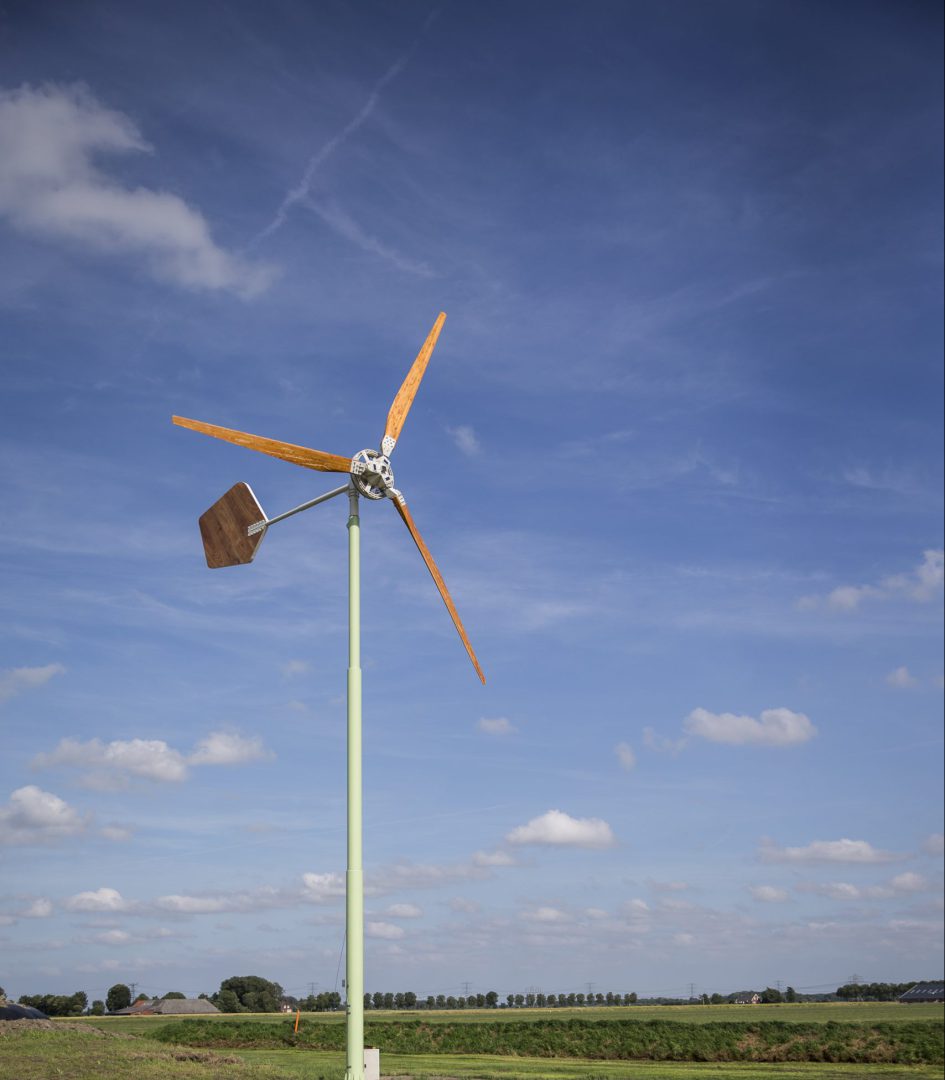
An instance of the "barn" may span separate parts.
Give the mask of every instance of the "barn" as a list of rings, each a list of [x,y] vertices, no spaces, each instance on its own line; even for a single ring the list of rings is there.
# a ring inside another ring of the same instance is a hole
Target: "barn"
[[[940,1003],[945,1002],[945,979],[927,982],[919,982],[899,997],[899,1003],[907,1003],[934,1002]]]
[[[124,1009],[119,1010],[109,1015],[131,1015],[135,1016],[152,1015],[202,1015],[219,1013],[217,1007],[207,999],[191,999],[169,998],[165,999],[142,1000]]]

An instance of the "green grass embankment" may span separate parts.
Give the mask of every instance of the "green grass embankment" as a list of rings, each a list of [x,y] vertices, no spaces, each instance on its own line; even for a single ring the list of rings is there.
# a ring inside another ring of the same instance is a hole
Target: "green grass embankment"
[[[544,1058],[577,1058],[606,1061],[778,1062],[933,1064],[945,1062],[945,1033],[940,1025],[928,1022],[900,1023],[798,1023],[767,1021],[699,1025],[670,1021],[542,1020],[469,1024],[430,1023],[419,1020],[366,1023],[365,1044],[380,1046],[384,1052],[403,1054],[482,1054]],[[344,1049],[344,1026],[303,1023],[296,1035],[291,1021],[269,1023],[207,1020],[198,1024],[186,1021],[167,1024],[151,1034],[161,1041],[208,1048],[256,1049],[288,1047],[318,1050]]]

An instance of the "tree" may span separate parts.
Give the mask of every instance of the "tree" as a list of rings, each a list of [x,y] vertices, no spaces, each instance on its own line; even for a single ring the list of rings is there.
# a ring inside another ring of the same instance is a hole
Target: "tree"
[[[788,986],[785,995],[785,1001],[791,1003],[797,1002],[798,998],[797,992],[792,986]]]
[[[547,1002],[546,994],[542,993],[538,993],[536,996],[536,1005],[541,1008],[546,1006]]]
[[[90,1014],[94,1016],[102,1016],[105,1012],[105,1003],[101,1000],[96,999],[92,1003],[90,1010]]]
[[[767,987],[761,995],[761,1003],[765,1004],[776,1003],[780,1003],[783,999],[780,991],[771,987]]]
[[[415,993],[411,991],[406,991],[404,994],[404,1006],[408,1009],[416,1008],[417,1003],[417,997]]]
[[[222,989],[215,997],[214,1003],[221,1012],[226,1013],[235,1013],[246,1011],[241,1004],[239,997],[233,989]]]
[[[445,1004],[447,1009],[453,1009],[457,1008],[457,999],[452,996],[447,996]],[[464,998],[460,998],[463,1008],[466,1003]]]
[[[374,992],[372,996],[373,1006],[375,1009],[379,1009],[383,1008],[384,1000],[384,996],[382,992]]]
[[[498,1001],[498,994],[494,991],[489,991],[485,996],[485,1005],[489,1008],[496,1008]]]
[[[186,996],[183,992],[173,991],[163,995],[162,1000],[186,1000]]]
[[[523,994],[519,993],[514,996],[515,1005],[520,1008],[525,1004],[525,998]]]
[[[124,984],[115,984],[107,991],[106,1000],[106,1007],[109,1012],[115,1012],[131,1005],[131,992],[128,986]]]
[[[721,994],[716,992],[711,995],[709,1000],[711,1005],[718,1005],[723,1004],[725,1000]]]
[[[220,994],[228,990],[232,991],[238,999],[240,1010],[228,1010],[233,1011],[276,1012],[280,1011],[283,990],[279,984],[253,975],[249,976],[232,977],[223,981],[220,987]]]

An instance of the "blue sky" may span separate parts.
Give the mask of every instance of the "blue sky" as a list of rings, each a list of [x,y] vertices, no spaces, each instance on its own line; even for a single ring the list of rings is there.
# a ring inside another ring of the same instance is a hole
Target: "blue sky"
[[[598,990],[680,994],[782,984],[829,990],[850,978],[905,980],[939,975],[942,939],[942,507],[941,8],[936,4],[714,3],[661,4],[165,4],[8,4],[0,20],[0,204],[4,535],[0,672],[0,982],[10,993],[103,991],[119,980],[154,993],[212,991],[231,974],[260,973],[296,993],[336,988],[343,927],[347,507],[335,501],[271,529],[253,566],[207,571],[195,519],[237,479],[250,483],[270,516],[331,488],[333,479],[171,426],[174,413],[347,455],[378,443],[391,400],[439,311],[449,316],[394,457],[395,476],[454,596],[489,682],[481,687],[406,531],[386,504],[363,506],[367,989],[434,993]]]

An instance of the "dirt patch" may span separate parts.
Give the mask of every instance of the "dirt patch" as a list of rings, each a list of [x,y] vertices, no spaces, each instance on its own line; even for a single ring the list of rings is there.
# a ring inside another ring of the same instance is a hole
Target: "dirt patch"
[[[93,1025],[79,1022],[75,1023],[38,1019],[0,1020],[0,1037],[12,1035],[31,1030],[64,1031],[80,1032],[92,1038],[121,1039],[134,1039],[136,1036],[123,1033],[106,1031]]]

